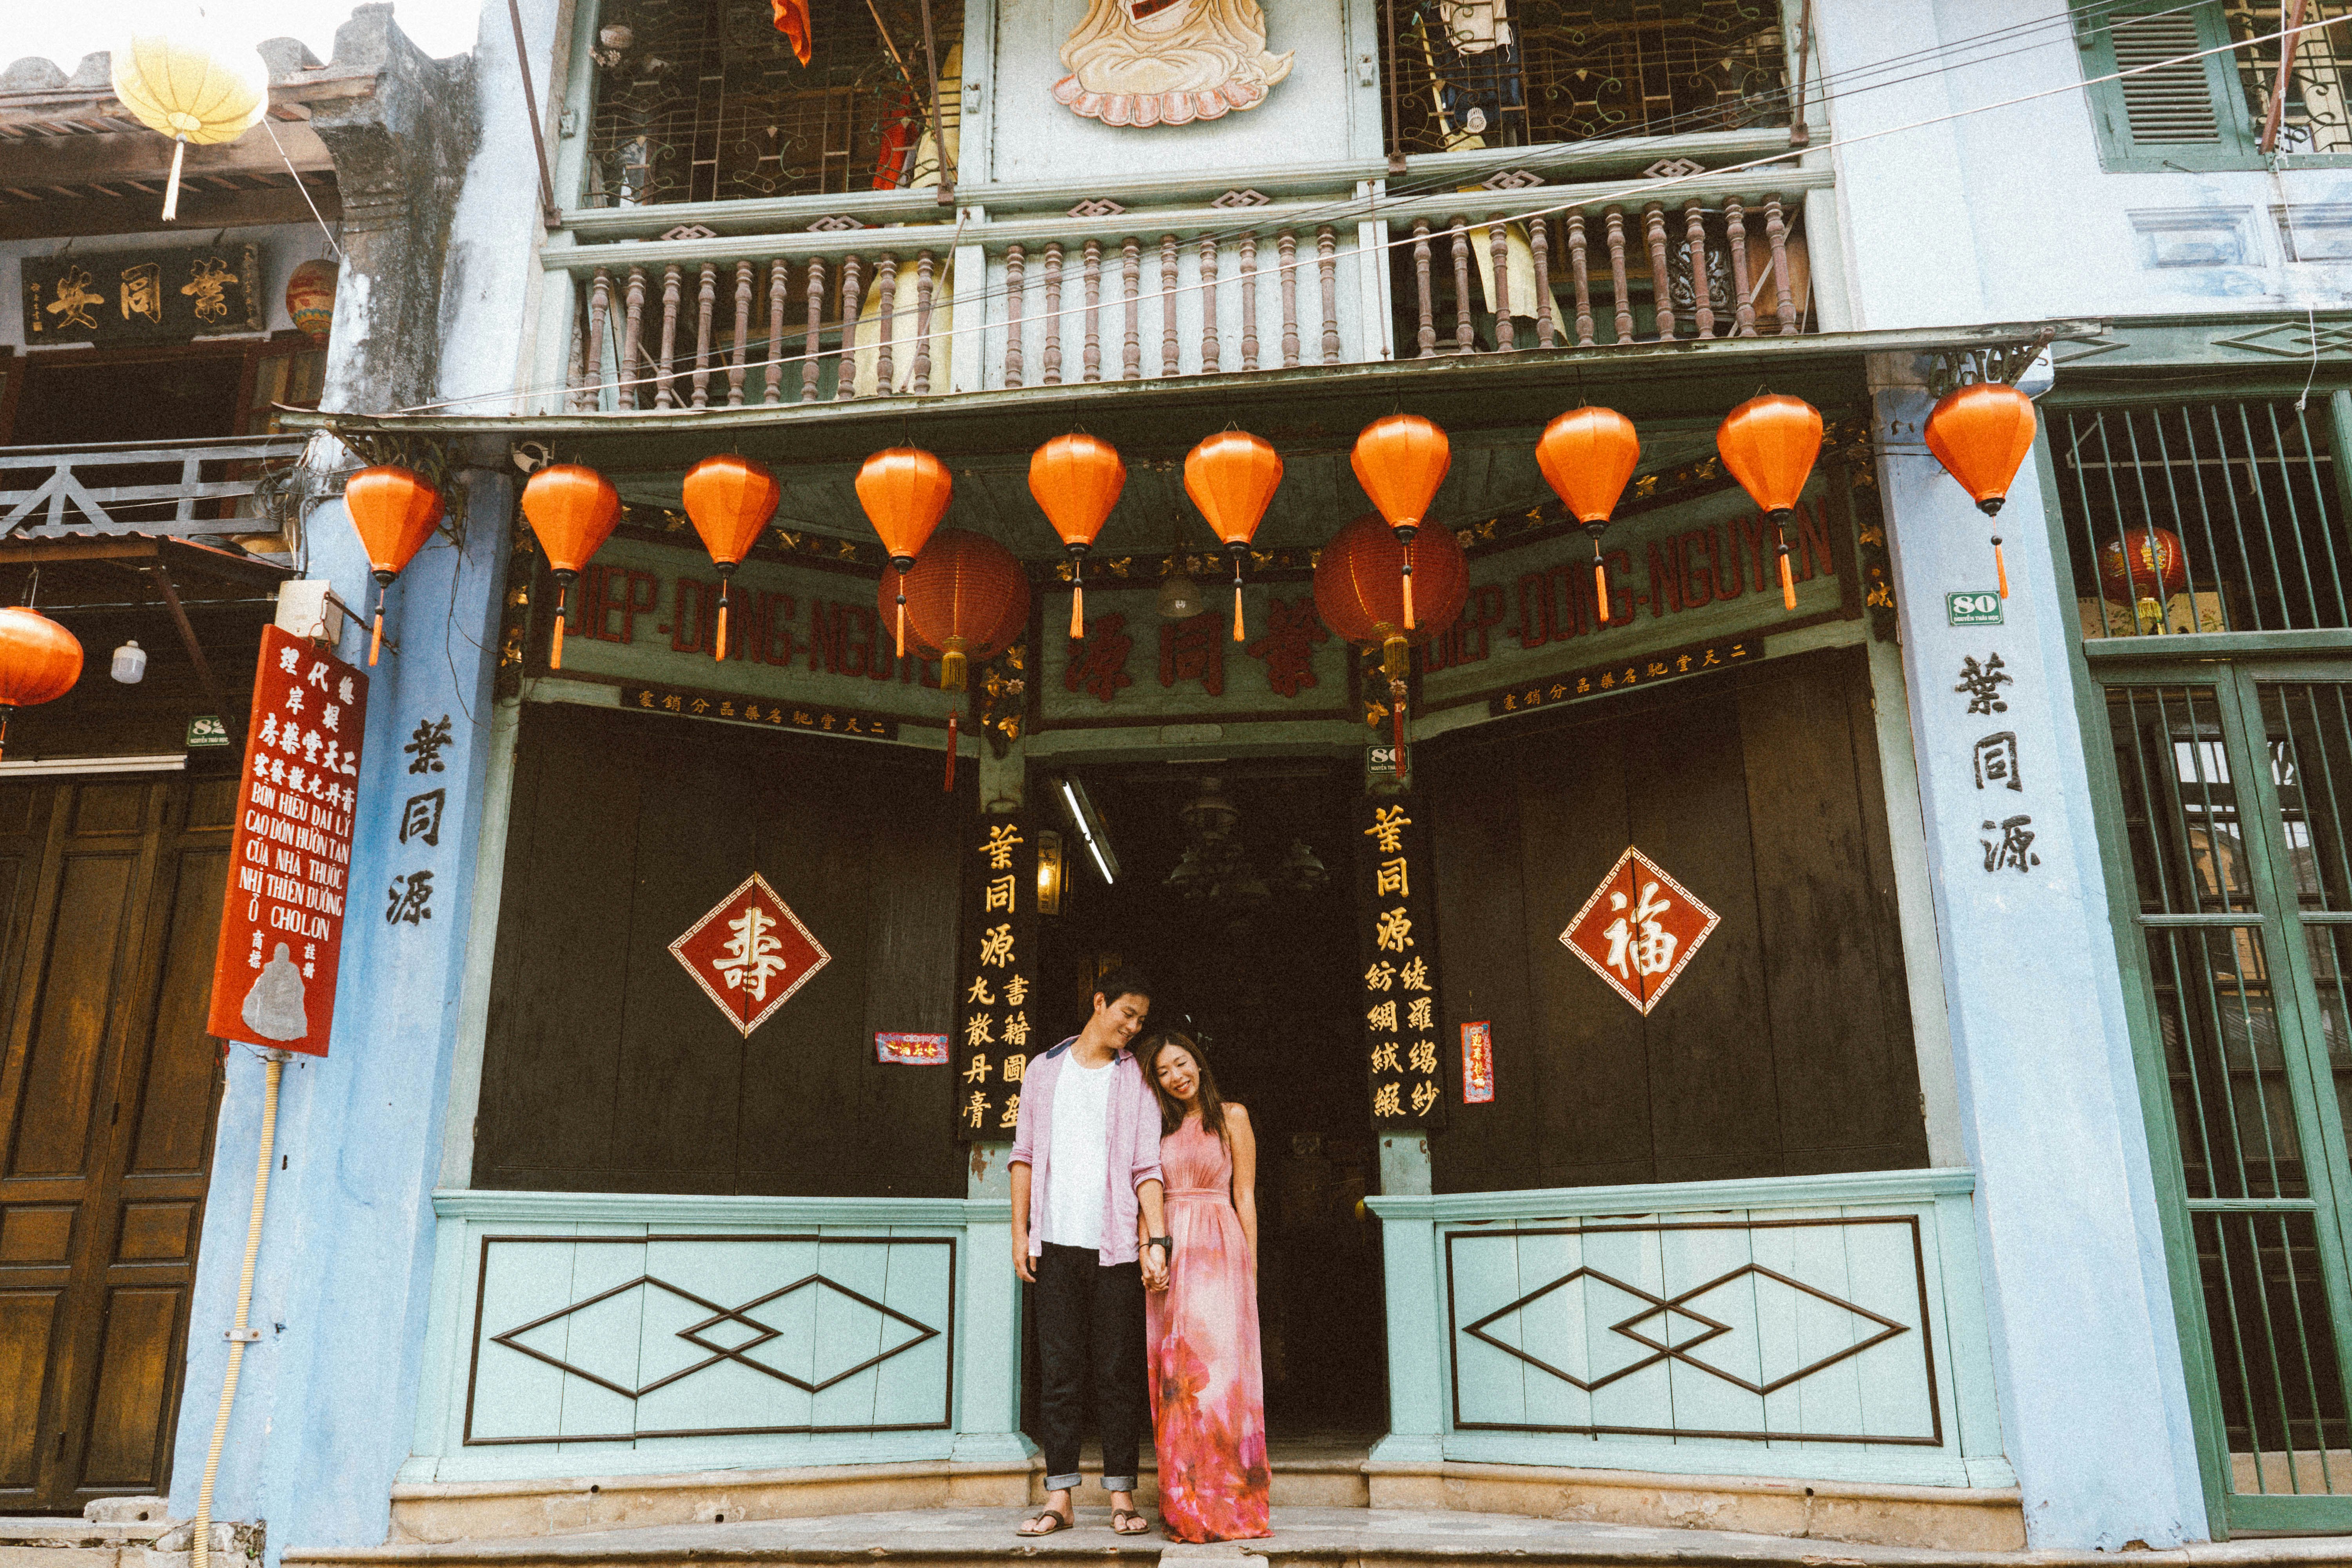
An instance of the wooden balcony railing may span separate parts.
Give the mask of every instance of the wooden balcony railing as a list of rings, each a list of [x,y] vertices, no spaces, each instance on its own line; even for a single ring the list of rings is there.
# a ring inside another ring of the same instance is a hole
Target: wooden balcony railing
[[[254,497],[272,469],[298,457],[306,437],[282,435],[195,442],[163,440],[79,446],[0,447],[0,539],[115,534],[227,535],[268,531],[277,525],[257,526]]]

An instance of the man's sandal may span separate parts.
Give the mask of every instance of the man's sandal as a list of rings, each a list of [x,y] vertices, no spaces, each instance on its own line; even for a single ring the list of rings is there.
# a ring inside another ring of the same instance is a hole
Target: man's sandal
[[[1122,1535],[1138,1535],[1149,1531],[1150,1524],[1146,1516],[1139,1511],[1125,1509],[1114,1510],[1111,1527],[1115,1534]],[[1129,1521],[1133,1521],[1133,1527],[1129,1529]]]
[[[1045,1509],[1025,1521],[1016,1531],[1016,1535],[1024,1538],[1040,1538],[1076,1527],[1074,1520],[1053,1509]]]

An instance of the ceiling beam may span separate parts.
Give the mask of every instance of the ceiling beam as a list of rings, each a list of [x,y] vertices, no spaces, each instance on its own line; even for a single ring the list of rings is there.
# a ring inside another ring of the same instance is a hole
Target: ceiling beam
[[[0,185],[74,185],[125,179],[164,179],[169,174],[173,143],[161,135],[142,131],[137,133],[21,137],[0,141]],[[284,172],[285,164],[268,132],[257,128],[231,143],[186,148],[184,177]],[[306,121],[272,122],[278,140],[299,171],[332,172],[333,162],[320,136]]]
[[[178,222],[167,226],[161,221],[160,198],[136,200],[113,197],[55,198],[37,203],[0,205],[0,241],[122,234],[187,233],[202,242],[215,228],[312,223],[301,193],[289,185],[227,192],[201,188],[183,188]],[[340,198],[334,186],[314,177],[307,184],[320,216],[331,223],[341,215]]]

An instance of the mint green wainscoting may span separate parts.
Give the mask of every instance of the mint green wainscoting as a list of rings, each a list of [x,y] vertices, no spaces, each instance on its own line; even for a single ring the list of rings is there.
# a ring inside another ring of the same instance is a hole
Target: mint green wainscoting
[[[1004,1200],[825,1199],[460,1191],[436,1194],[436,1265],[415,1445],[403,1480],[468,1480],[936,1459],[1022,1460],[1031,1448],[1017,1428],[1019,1324]]]
[[[1971,1172],[1937,1170],[1633,1186],[1376,1197],[1386,1259],[1391,1430],[1373,1453],[1377,1460],[1448,1460],[1979,1487],[2015,1485],[2002,1452],[1975,1251]]]

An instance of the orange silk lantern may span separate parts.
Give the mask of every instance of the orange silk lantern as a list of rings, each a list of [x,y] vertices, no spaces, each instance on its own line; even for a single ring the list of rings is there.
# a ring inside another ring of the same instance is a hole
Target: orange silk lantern
[[[1602,533],[1639,460],[1640,444],[1633,424],[1621,414],[1607,408],[1583,407],[1558,416],[1548,425],[1537,446],[1538,463],[1546,479],[1590,536],[1594,545],[1593,563],[1599,621],[1607,623],[1609,597],[1601,546]]]
[[[1026,625],[1031,603],[1026,574],[1011,552],[992,539],[969,530],[940,529],[914,566],[893,584],[886,573],[883,593],[893,589],[920,647],[940,650],[942,689],[964,689],[967,660],[989,658],[1013,644]],[[953,789],[960,716],[950,714],[945,789]]]
[[[569,585],[613,531],[622,509],[616,490],[598,471],[578,464],[555,464],[539,469],[527,481],[520,499],[521,509],[547,558],[560,588],[551,649],[551,668],[561,668]]]
[[[1207,437],[1193,448],[1184,462],[1184,484],[1188,494],[1223,543],[1234,563],[1234,618],[1233,635],[1236,643],[1245,640],[1242,596],[1244,558],[1284,473],[1283,460],[1269,444],[1254,435],[1230,429]]]
[[[1346,641],[1383,648],[1382,669],[1389,679],[1400,778],[1405,775],[1406,700],[1410,647],[1428,641],[1449,627],[1461,613],[1467,593],[1466,559],[1451,530],[1436,528],[1419,547],[1422,614],[1415,627],[1404,626],[1405,578],[1402,569],[1406,548],[1380,516],[1367,514],[1342,527],[1323,551],[1313,577],[1315,604],[1323,622]]]
[[[1444,433],[1433,423],[1417,416],[1395,414],[1372,422],[1360,434],[1350,457],[1353,472],[1401,545],[1402,629],[1415,630],[1412,542],[1425,512],[1450,468],[1450,444]]]
[[[409,468],[392,465],[377,465],[362,469],[348,480],[345,492],[346,509],[369,557],[373,578],[379,590],[368,660],[371,668],[377,663],[382,642],[384,596],[389,584],[415,556],[444,515],[443,500],[436,488]]]
[[[1734,409],[1718,428],[1717,444],[1724,464],[1773,523],[1784,607],[1793,611],[1796,603],[1785,530],[1817,458],[1822,436],[1822,420],[1818,411],[1801,399],[1776,394],[1758,396]]]
[[[1123,462],[1113,446],[1088,434],[1062,435],[1046,442],[1033,454],[1029,473],[1030,491],[1062,540],[1073,563],[1074,592],[1069,637],[1075,640],[1084,638],[1082,561],[1105,524],[1122,490],[1127,474]]]
[[[771,470],[756,461],[728,454],[706,458],[688,471],[683,482],[683,505],[712,559],[720,579],[715,658],[726,659],[729,616],[730,578],[776,511],[781,489]]]
[[[1996,517],[2005,500],[2006,493],[2036,437],[2038,420],[2032,399],[2015,387],[2001,383],[1979,383],[1957,389],[1937,401],[1924,430],[1926,445],[1944,468],[1971,495],[1987,517]],[[2000,595],[2005,598],[2009,593],[2000,536],[1992,536]]]
[[[917,557],[942,518],[951,493],[952,473],[929,452],[909,447],[883,450],[867,458],[856,479],[856,493],[873,528],[888,552],[891,565],[902,577],[913,568]],[[908,605],[902,592],[896,604],[896,647],[898,658],[905,658]]]
[[[60,625],[27,605],[0,607],[0,750],[5,748],[6,721],[16,708],[46,703],[66,694],[78,680],[83,663],[83,650],[78,639]]]

